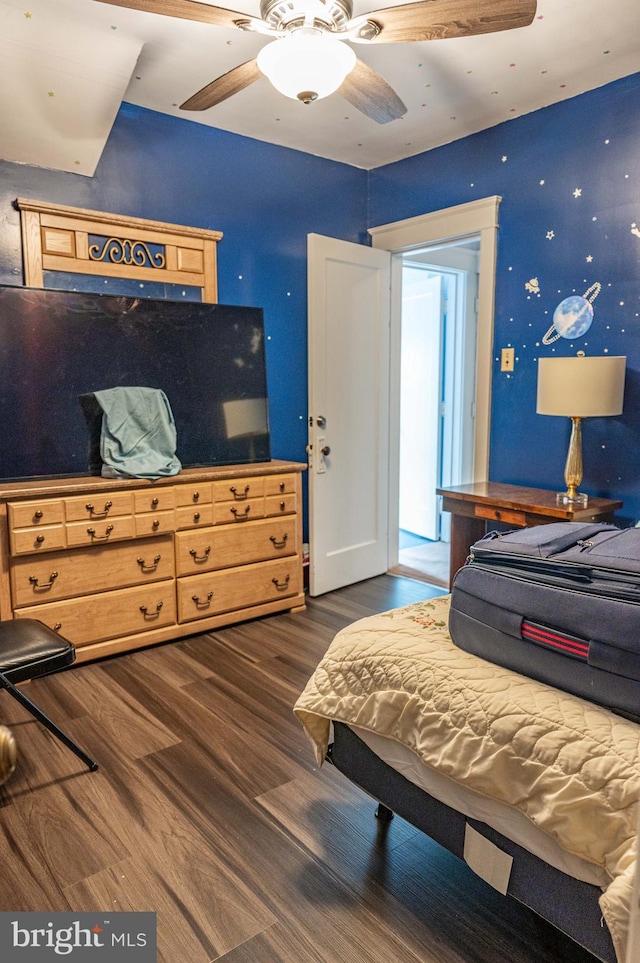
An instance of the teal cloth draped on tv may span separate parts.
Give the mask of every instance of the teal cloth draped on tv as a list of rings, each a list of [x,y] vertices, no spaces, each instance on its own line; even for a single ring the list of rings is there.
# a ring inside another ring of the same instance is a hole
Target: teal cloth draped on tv
[[[161,389],[142,387],[115,387],[94,392],[95,397],[103,411],[100,445],[100,452],[103,464],[101,473],[103,477],[133,477],[150,479],[178,474],[182,466],[176,454],[177,438],[175,423],[168,398]]]

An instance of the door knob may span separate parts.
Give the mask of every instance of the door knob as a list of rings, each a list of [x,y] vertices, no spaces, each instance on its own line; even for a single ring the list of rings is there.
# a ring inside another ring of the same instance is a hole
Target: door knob
[[[322,455],[326,457],[330,454],[330,447],[326,444],[321,450]]]
[[[318,416],[316,419],[316,423],[318,427],[323,428],[326,426],[326,418],[323,416]]]

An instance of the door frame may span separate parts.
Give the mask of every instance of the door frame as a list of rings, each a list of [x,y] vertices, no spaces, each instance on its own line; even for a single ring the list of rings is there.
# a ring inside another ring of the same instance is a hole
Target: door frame
[[[393,428],[399,424],[400,410],[399,370],[402,300],[402,256],[412,250],[476,235],[480,237],[476,361],[475,420],[473,475],[470,481],[488,480],[491,400],[491,385],[497,252],[498,212],[501,196],[494,195],[479,200],[375,227],[369,229],[373,247],[388,251],[392,254],[391,276],[390,402],[389,489],[389,565],[397,565],[398,553],[399,480],[399,432]]]

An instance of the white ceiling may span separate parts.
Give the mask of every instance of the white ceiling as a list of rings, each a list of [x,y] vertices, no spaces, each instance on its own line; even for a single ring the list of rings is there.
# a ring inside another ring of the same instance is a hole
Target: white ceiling
[[[264,78],[207,112],[184,112],[177,106],[210,81],[239,64],[254,58],[268,38],[245,32],[120,8],[92,0],[0,0],[0,159],[92,175],[122,100],[198,123],[369,169],[425,151],[636,72],[639,68],[640,10],[639,0],[538,0],[537,14],[531,26],[498,34],[417,43],[357,45],[357,55],[387,80],[409,108],[404,117],[381,126],[364,116],[337,94],[308,105],[283,97]],[[394,0],[354,0],[354,16],[394,4]],[[238,0],[239,11],[259,17],[259,0]],[[236,9],[235,0],[225,0],[221,5]]]

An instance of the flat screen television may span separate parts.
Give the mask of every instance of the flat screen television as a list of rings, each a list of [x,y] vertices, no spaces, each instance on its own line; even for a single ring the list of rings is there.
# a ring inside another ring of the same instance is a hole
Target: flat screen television
[[[10,480],[100,473],[90,463],[90,431],[80,398],[102,389],[125,386],[162,389],[169,401],[176,425],[178,457],[183,467],[230,465],[269,461],[270,451],[263,315],[259,308],[7,286],[0,286],[0,479]]]

